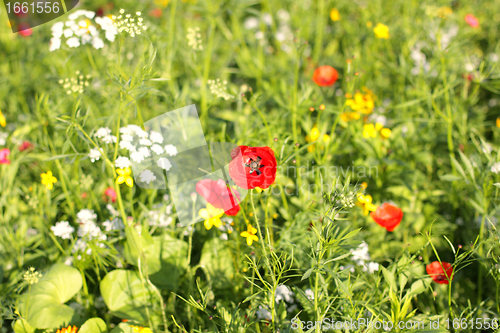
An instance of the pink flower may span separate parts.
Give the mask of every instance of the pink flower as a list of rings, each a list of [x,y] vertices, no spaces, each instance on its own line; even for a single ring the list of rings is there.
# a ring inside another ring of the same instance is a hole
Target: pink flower
[[[24,141],[19,147],[19,151],[22,151],[33,148],[33,145],[28,141]]]
[[[29,25],[28,23],[21,23],[19,26],[19,33],[24,37],[28,37],[32,35],[32,30]]]
[[[113,203],[115,202],[117,198],[117,194],[115,190],[111,187],[109,187],[105,190],[104,194],[111,199]]]
[[[0,164],[10,164],[11,162],[8,158],[8,157],[10,154],[10,149],[6,148],[0,150]]]
[[[479,21],[476,17],[471,14],[467,14],[465,17],[465,19],[466,23],[470,25],[470,26],[474,28],[478,28],[479,26]]]

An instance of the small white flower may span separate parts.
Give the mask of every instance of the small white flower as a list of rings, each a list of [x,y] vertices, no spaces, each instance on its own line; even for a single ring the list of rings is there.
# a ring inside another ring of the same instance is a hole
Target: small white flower
[[[173,221],[172,217],[168,216],[164,213],[158,210],[159,211],[150,211],[148,215],[149,215],[149,225],[154,225],[160,227],[168,227]]]
[[[490,169],[492,173],[498,174],[500,171],[500,162],[496,162],[496,163],[492,165]]]
[[[259,31],[255,33],[255,38],[258,40],[262,39],[263,37],[264,39],[264,32],[260,31]]]
[[[280,9],[279,11],[278,9],[277,16],[278,18],[283,21],[288,21],[290,19],[290,15],[286,10],[282,9]]]
[[[151,154],[150,150],[146,147],[140,147],[138,150],[139,152],[143,154],[144,158],[150,157],[151,155]]]
[[[352,253],[352,260],[356,262],[357,262],[358,265],[364,265],[364,261],[368,261],[371,259],[370,256],[369,252],[368,245],[367,243],[363,241],[358,247],[355,251],[351,249]]]
[[[467,63],[465,66],[466,71],[470,72],[474,71],[475,67],[472,63]]]
[[[135,150],[135,148],[130,141],[127,141],[123,140],[121,141],[120,141],[119,145],[121,149],[126,149],[130,151],[131,150]]]
[[[61,46],[61,39],[56,37],[52,37],[50,40],[49,51],[52,52],[60,48]]]
[[[118,217],[119,215],[118,211],[110,204],[109,203],[106,205],[106,209],[107,208],[109,212],[112,217]]]
[[[141,181],[144,182],[145,182],[149,185],[151,181],[157,180],[156,179],[156,177],[153,172],[147,169],[141,172],[139,176]]]
[[[152,143],[149,139],[145,138],[143,138],[139,140],[139,143],[142,145],[147,146],[151,146],[152,144]]]
[[[0,132],[0,145],[2,146],[6,144],[6,140],[8,136],[8,133]]]
[[[155,131],[151,131],[150,136],[151,141],[155,143],[159,143],[159,144],[163,143],[164,139],[161,133]]]
[[[112,130],[107,127],[101,127],[96,131],[95,136],[98,138],[103,138],[110,135]]]
[[[95,214],[93,210],[87,209],[81,209],[77,214],[77,221],[79,224],[83,223],[92,222],[97,218],[97,214]]]
[[[109,135],[107,136],[106,136],[102,138],[103,142],[107,143],[108,144],[112,143],[116,143],[117,139],[117,137],[113,135]]]
[[[90,157],[92,163],[96,162],[95,161],[100,159],[101,155],[101,150],[96,148],[92,148],[94,149],[90,149],[89,157]]]
[[[141,163],[144,159],[144,155],[139,151],[138,151],[131,153],[130,157],[133,161],[137,163]]]
[[[123,135],[129,135],[132,136],[134,133],[133,129],[128,126],[126,127],[121,127],[119,131],[120,131],[120,134],[122,134],[121,138],[124,140]],[[132,138],[128,141],[132,141],[133,140],[133,136]]]
[[[293,301],[293,297],[291,297],[295,294],[286,286],[284,285],[280,285],[276,288],[275,299],[278,304],[280,300],[283,300],[289,303],[292,303]]]
[[[258,310],[256,312],[257,317],[259,320],[263,319],[267,320],[271,320],[272,318],[271,312],[264,308],[260,305]]]
[[[220,239],[227,241],[228,239],[228,235],[226,233],[222,233],[220,236]]]
[[[55,236],[61,237],[63,239],[69,239],[71,238],[71,234],[73,233],[75,229],[70,225],[68,221],[60,221],[55,224],[55,225],[50,227]]]
[[[67,45],[71,48],[75,48],[81,46],[80,41],[78,37],[71,37],[66,41]]]
[[[90,239],[97,239],[101,241],[106,241],[107,237],[97,225],[92,221],[88,221],[85,223],[80,224],[80,228],[78,229],[78,233],[77,233],[80,238],[87,237]]]
[[[367,264],[363,270],[364,271],[368,271],[370,274],[374,272],[379,270],[379,264],[375,262],[371,262]]]
[[[170,162],[167,158],[163,157],[159,159],[158,158],[157,164],[158,166],[167,171],[169,171],[172,166]]]
[[[266,12],[263,16],[262,14],[262,20],[265,24],[270,26],[272,23],[273,22],[271,14],[267,13]]]
[[[174,146],[170,144],[168,145],[166,145],[165,148],[166,153],[171,156],[176,156],[178,152],[175,146]]]
[[[486,154],[488,154],[492,152],[493,148],[491,144],[490,143],[486,143],[482,145],[482,151]]]
[[[70,266],[72,265],[74,258],[72,257],[67,257],[65,261],[64,262],[65,265]]]
[[[123,230],[125,227],[121,219],[117,218],[116,218],[112,220],[108,220],[102,223],[102,224],[105,228],[106,233],[107,232],[117,230]]]
[[[309,288],[310,289],[306,289],[305,292],[306,295],[308,299],[313,300],[314,300],[314,292]]]
[[[257,28],[259,25],[259,19],[255,17],[249,17],[244,21],[244,25],[245,29],[249,30]]]
[[[94,37],[92,40],[92,46],[96,49],[100,49],[104,47],[104,43],[102,39],[98,37]]]
[[[130,166],[131,164],[130,160],[126,157],[120,156],[115,161],[115,166],[118,168],[126,168]]]
[[[160,155],[164,153],[164,148],[157,144],[154,144],[151,148],[152,151],[158,155]]]
[[[124,141],[131,142],[133,141],[133,135],[126,133],[127,134],[122,134],[120,137],[120,139]]]
[[[137,136],[143,139],[146,139],[148,137],[148,133],[145,131],[139,128],[140,129],[135,132]]]

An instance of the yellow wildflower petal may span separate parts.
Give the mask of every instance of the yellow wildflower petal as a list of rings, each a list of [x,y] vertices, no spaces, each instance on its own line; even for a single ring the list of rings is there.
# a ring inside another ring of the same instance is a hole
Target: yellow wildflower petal
[[[213,225],[211,219],[212,221],[211,217],[210,219],[206,219],[204,222],[204,225],[207,230],[210,230],[211,229]]]
[[[332,8],[330,12],[330,17],[332,21],[339,21],[341,18],[341,16],[339,12],[336,8]]]
[[[368,185],[367,182],[363,182],[362,181],[361,186],[362,189],[366,189]]]
[[[218,228],[222,227],[222,222],[220,218],[220,216],[216,216],[216,217],[211,218],[212,222],[213,225]]]
[[[133,178],[131,177],[126,177],[125,182],[127,186],[132,187],[133,187]]]
[[[6,119],[0,109],[0,124],[2,127],[6,127]]]
[[[249,237],[250,235],[251,234],[246,231],[244,231],[240,233],[240,236],[245,237]]]
[[[116,184],[121,184],[125,182],[126,180],[125,176],[118,176],[116,179]]]
[[[382,137],[386,139],[387,137],[388,139],[391,135],[391,130],[388,128],[382,128],[382,130],[380,132]]]
[[[330,136],[327,134],[326,133],[323,137],[323,141],[326,143],[328,143],[330,140]]]
[[[251,246],[253,242],[253,240],[251,236],[249,237],[247,237],[246,240],[248,245]]]
[[[383,128],[383,124],[379,122],[378,121],[375,125],[375,129],[378,131],[379,131]]]
[[[377,38],[380,38],[387,39],[390,37],[389,34],[389,29],[386,25],[379,23],[378,23],[374,30],[375,33]]]
[[[319,137],[320,136],[320,132],[318,128],[316,127],[315,127],[311,130],[311,134],[310,137],[311,141],[316,141]]]
[[[313,145],[308,146],[308,152],[312,152],[311,153],[315,151],[315,144],[311,144]]]
[[[500,118],[497,118],[496,121],[496,126],[500,128]]]
[[[209,211],[207,209],[203,208],[204,209],[200,209],[198,214],[199,214],[200,217],[204,219],[209,219],[210,217]]]

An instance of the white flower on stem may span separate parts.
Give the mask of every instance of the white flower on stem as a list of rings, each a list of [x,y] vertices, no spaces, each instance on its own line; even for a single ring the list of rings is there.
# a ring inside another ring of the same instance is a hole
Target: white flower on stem
[[[371,259],[370,256],[369,252],[368,245],[367,243],[363,241],[358,247],[355,251],[351,249],[352,253],[352,260],[356,262],[359,265],[364,265],[364,261],[368,261]]]
[[[155,143],[159,143],[159,144],[163,143],[164,139],[161,133],[155,131],[151,131],[150,136],[150,140]]]
[[[262,319],[267,320],[271,320],[272,318],[271,312],[268,310],[264,308],[260,305],[257,311],[256,312],[257,317],[260,321]]]
[[[125,134],[121,134],[120,139],[123,141],[132,142],[133,140],[133,135],[132,135],[128,133],[123,133]]]
[[[102,138],[103,142],[107,143],[108,144],[112,143],[116,143],[117,139],[117,137],[113,135],[109,135],[107,136],[106,136]]]
[[[157,164],[158,166],[167,171],[169,171],[172,166],[170,162],[167,158],[163,157],[159,159],[158,158]]]
[[[81,45],[80,40],[78,37],[70,37],[66,42],[67,45],[71,48],[75,48],[80,46]]]
[[[139,140],[139,144],[143,145],[144,146],[151,146],[152,144],[151,140],[150,140],[146,138],[143,138]]]
[[[111,133],[111,129],[107,127],[101,127],[96,131],[95,136],[98,138],[103,138],[110,135]]]
[[[311,300],[314,300],[314,292],[309,288],[310,289],[306,289],[305,292],[306,297]]]
[[[167,154],[171,156],[176,156],[178,152],[175,146],[174,146],[170,144],[169,144],[164,147]]]
[[[145,182],[149,185],[151,181],[157,180],[156,179],[156,177],[153,172],[147,169],[141,172],[139,176],[141,181],[144,182]]]
[[[77,214],[77,221],[79,224],[89,222],[89,221],[92,222],[97,218],[97,214],[95,214],[93,210],[87,209],[81,209]]]
[[[149,217],[149,225],[161,227],[166,227],[170,225],[173,221],[173,218],[158,210],[154,211],[151,211],[148,213]]]
[[[141,138],[143,139],[147,139],[148,137],[148,133],[145,131],[139,128],[139,129],[135,131],[136,135]]]
[[[102,223],[102,224],[105,228],[105,231],[108,232],[116,230],[123,230],[125,227],[121,219],[117,218],[112,219],[114,220],[108,220]]]
[[[157,144],[154,144],[151,148],[151,149],[155,154],[160,155],[164,153],[164,148]]]
[[[498,174],[500,171],[500,162],[496,162],[496,163],[492,165],[490,169],[492,173]]]
[[[59,38],[54,37],[50,39],[49,50],[51,52],[52,52],[60,48],[61,46],[61,39]]]
[[[91,160],[92,164],[93,163],[97,160],[99,160],[102,154],[102,150],[101,149],[93,148],[94,149],[90,149],[89,156]]]
[[[69,239],[71,238],[71,234],[73,233],[75,229],[70,225],[68,221],[60,221],[55,224],[55,225],[50,227],[55,236],[61,237],[63,239]]]
[[[92,239],[96,239],[102,241],[106,241],[107,237],[97,225],[92,221],[88,221],[84,223],[81,223],[77,233],[80,238],[86,237],[92,240]]]
[[[89,256],[92,252],[90,248],[87,248],[87,242],[82,239],[77,239],[74,246],[72,250],[73,253],[78,252],[86,252]],[[78,256],[78,259],[80,259],[80,256]]]
[[[131,153],[130,157],[133,161],[137,163],[141,163],[144,159],[144,155],[140,151],[136,151],[136,152]]]
[[[283,300],[289,303],[292,303],[293,301],[293,297],[291,297],[295,294],[286,286],[284,285],[280,285],[276,288],[275,299],[278,304],[280,300]]]
[[[370,274],[374,272],[379,270],[379,264],[375,262],[369,262],[368,264],[364,266],[363,271],[368,271]]]
[[[484,143],[482,146],[482,151],[486,154],[488,154],[492,152],[493,148],[491,144],[489,143]]]
[[[127,141],[123,140],[121,141],[120,141],[119,145],[121,149],[126,149],[130,151],[131,150],[135,150],[135,148],[130,141]]]
[[[130,167],[131,163],[129,159],[127,157],[119,156],[115,161],[115,165],[117,168],[121,168],[121,169],[125,168]]]
[[[227,233],[223,233],[220,235],[220,239],[227,241],[228,240],[228,236]]]
[[[109,212],[112,217],[118,217],[119,215],[118,211],[110,204],[107,204],[106,207],[107,208]]]
[[[244,22],[244,26],[246,30],[249,30],[257,28],[259,25],[259,19],[255,17],[248,17]]]
[[[2,132],[0,132],[0,145],[2,146],[6,144],[6,140],[8,136],[8,133]]]
[[[146,147],[141,147],[137,150],[141,153],[142,153],[145,158],[150,157],[151,155],[151,154],[150,150]]]

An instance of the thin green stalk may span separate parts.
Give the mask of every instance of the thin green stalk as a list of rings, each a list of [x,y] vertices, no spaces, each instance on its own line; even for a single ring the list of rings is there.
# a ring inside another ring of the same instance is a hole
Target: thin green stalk
[[[210,72],[210,68],[212,56],[212,52],[214,40],[216,25],[216,21],[212,16],[210,25],[208,43],[204,61],[203,75],[201,87],[200,91],[201,95],[201,116],[202,124],[207,121],[208,117],[207,98],[207,83],[209,76]]]
[[[316,20],[316,31],[315,35],[316,35],[314,48],[313,55],[313,60],[314,64],[317,64],[319,60],[322,48],[323,33],[324,27],[323,28],[324,22],[325,12],[325,5],[324,0],[318,0],[318,8]]]

